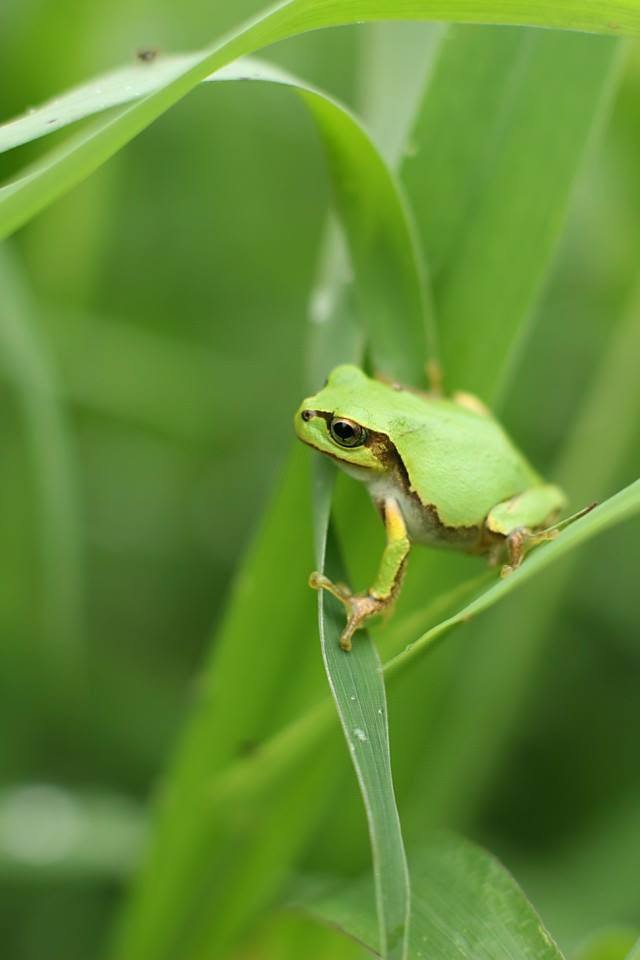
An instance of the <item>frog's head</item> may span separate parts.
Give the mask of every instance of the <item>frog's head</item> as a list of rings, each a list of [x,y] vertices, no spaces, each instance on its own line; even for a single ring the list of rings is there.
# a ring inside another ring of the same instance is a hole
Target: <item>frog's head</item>
[[[373,472],[380,473],[388,468],[386,453],[389,440],[373,428],[371,412],[368,408],[367,397],[372,382],[359,368],[349,365],[340,365],[333,370],[322,390],[302,402],[294,417],[294,429],[300,439],[313,448],[329,456],[350,472],[354,473],[362,479]]]

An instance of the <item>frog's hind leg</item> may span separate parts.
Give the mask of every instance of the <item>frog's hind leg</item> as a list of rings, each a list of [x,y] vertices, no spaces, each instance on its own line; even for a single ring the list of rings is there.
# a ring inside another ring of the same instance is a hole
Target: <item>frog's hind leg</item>
[[[566,503],[565,496],[559,488],[553,485],[540,484],[495,506],[488,514],[486,522],[487,529],[494,533],[503,534],[507,553],[507,563],[501,570],[503,577],[520,565],[527,551],[539,543],[554,538],[557,534],[557,528],[547,526]]]

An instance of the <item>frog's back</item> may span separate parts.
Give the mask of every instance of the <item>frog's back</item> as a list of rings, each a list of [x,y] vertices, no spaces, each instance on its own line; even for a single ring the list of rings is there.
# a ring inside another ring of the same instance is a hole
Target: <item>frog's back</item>
[[[462,407],[452,401],[417,397],[407,393],[408,403],[397,405],[395,413],[395,423],[390,433],[409,478],[411,489],[425,505],[434,505],[441,523],[451,527],[479,526],[495,505],[541,482],[540,478],[494,418]]]

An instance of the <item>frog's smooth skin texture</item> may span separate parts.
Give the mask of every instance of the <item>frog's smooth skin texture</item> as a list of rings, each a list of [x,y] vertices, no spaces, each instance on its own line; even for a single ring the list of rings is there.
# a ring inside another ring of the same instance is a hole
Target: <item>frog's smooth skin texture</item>
[[[316,572],[309,581],[314,588],[330,590],[345,605],[348,620],[339,644],[349,651],[353,634],[370,617],[386,609],[398,594],[412,542],[457,549],[474,554],[487,554],[493,563],[506,558],[505,573],[520,565],[526,548],[554,534],[545,529],[566,502],[561,489],[545,483],[515,446],[492,415],[476,399],[465,394],[451,400],[374,380],[352,364],[334,368],[323,390],[304,400],[294,416],[294,428],[300,440],[331,458],[348,473],[365,484],[385,524],[387,539],[376,580],[367,592],[357,595]]]

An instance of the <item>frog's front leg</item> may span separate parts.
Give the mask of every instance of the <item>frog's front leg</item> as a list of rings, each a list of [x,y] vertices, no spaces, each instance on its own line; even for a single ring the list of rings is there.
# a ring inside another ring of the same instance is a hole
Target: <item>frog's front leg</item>
[[[347,652],[351,649],[351,639],[356,630],[362,627],[369,618],[386,610],[393,603],[401,584],[407,557],[410,550],[410,542],[402,513],[395,499],[387,497],[382,504],[387,540],[375,581],[369,590],[360,594],[354,594],[344,585],[336,584],[320,573],[312,573],[309,582],[314,589],[326,589],[342,602],[347,612],[347,622],[340,639],[340,647]]]

